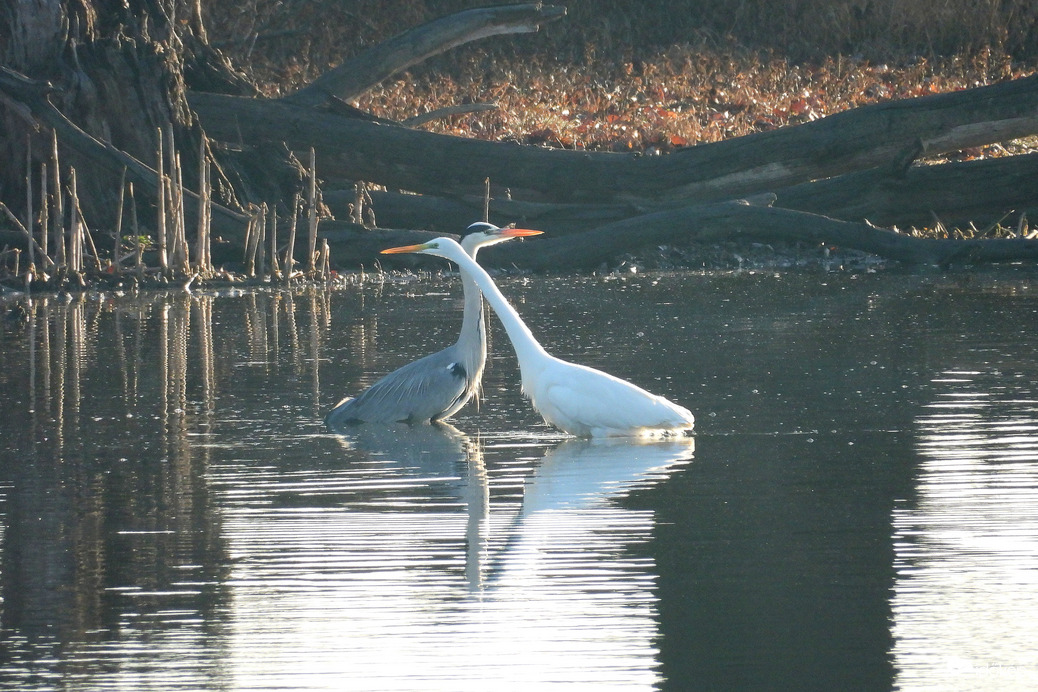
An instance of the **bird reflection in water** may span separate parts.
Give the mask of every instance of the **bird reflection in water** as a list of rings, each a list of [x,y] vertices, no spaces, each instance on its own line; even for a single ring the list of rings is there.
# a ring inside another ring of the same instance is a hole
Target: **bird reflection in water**
[[[625,507],[615,498],[662,481],[692,459],[692,439],[648,442],[631,439],[551,442],[535,438],[482,439],[443,425],[363,425],[335,436],[343,449],[339,459],[287,477],[281,490],[275,483],[226,521],[233,548],[254,557],[236,568],[232,665],[239,680],[271,683],[303,655],[321,679],[290,681],[294,685],[328,686],[332,676],[345,675],[356,689],[486,689],[489,683],[524,683],[524,689],[569,680],[595,688],[651,688],[660,684],[654,562],[640,547],[653,533],[654,513]],[[304,511],[279,509],[274,492],[309,494],[309,487],[324,495],[312,499]]]
[[[695,446],[693,437],[663,439],[623,438],[567,439],[547,451],[523,482],[521,502],[494,543],[499,547],[488,569],[504,568],[508,554],[525,540],[524,532],[539,521],[538,517],[602,510],[624,514],[613,502],[638,488],[648,487],[660,481],[693,458]],[[411,483],[427,483],[429,495],[445,491],[451,494],[449,504],[466,506],[466,575],[470,588],[482,588],[487,569],[491,479],[484,460],[484,442],[477,437],[472,439],[451,425],[440,423],[431,425],[345,426],[335,430],[343,447],[360,451],[393,467],[395,473],[405,474]],[[556,522],[537,528],[539,539],[556,530],[563,536],[569,529],[564,522]],[[422,501],[416,493],[411,497],[421,504],[432,505],[428,498]],[[372,487],[380,484],[373,478]],[[511,468],[503,471],[511,476]]]
[[[470,589],[481,589],[487,530],[485,526],[489,513],[489,481],[483,460],[482,447],[478,439],[471,439],[452,425],[442,422],[412,425],[380,424],[330,426],[344,448],[363,452],[371,458],[381,460],[381,475],[406,477],[404,485],[415,510],[428,509],[437,504],[464,505],[467,513],[465,573]],[[390,505],[401,511],[407,509],[407,503],[399,498]],[[376,478],[371,478],[371,487],[379,486],[380,481]],[[385,474],[387,468],[392,468],[392,473]]]

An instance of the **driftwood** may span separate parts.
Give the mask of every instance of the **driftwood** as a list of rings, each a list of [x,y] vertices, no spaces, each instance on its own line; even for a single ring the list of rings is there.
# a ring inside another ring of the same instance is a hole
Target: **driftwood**
[[[614,223],[584,233],[547,241],[547,247],[537,249],[534,243],[524,243],[509,254],[509,260],[517,265],[539,270],[547,270],[555,266],[577,265],[587,269],[593,268],[630,249],[630,234],[636,233],[639,241],[647,245],[692,241],[712,243],[743,237],[763,241],[799,241],[812,244],[824,244],[860,250],[905,263],[941,266],[1006,261],[1010,259],[1038,260],[1038,242],[1021,239],[962,240],[950,241],[914,237],[862,223],[842,221],[802,212],[737,202],[707,204],[661,212]]]
[[[904,263],[940,266],[1012,261],[1038,261],[1038,242],[1021,238],[999,239],[946,240],[915,237],[861,223],[844,221],[813,214],[734,201],[698,205],[653,213],[603,225],[591,230],[564,236],[544,236],[530,242],[506,245],[498,256],[494,248],[488,248],[489,262],[500,261],[511,266],[538,271],[557,271],[561,269],[591,270],[609,264],[625,253],[656,245],[693,242],[714,243],[742,238],[764,241],[802,242],[860,250]],[[418,243],[438,234],[395,231],[389,236],[353,225],[337,227],[329,236],[334,254],[353,262],[378,261],[385,266],[433,266],[408,256],[379,256],[377,251],[393,245]]]

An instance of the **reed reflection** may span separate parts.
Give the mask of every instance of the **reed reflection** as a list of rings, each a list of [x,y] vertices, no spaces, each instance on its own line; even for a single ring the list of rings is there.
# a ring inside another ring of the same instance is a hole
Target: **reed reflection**
[[[362,689],[484,689],[494,681],[531,685],[562,681],[649,688],[658,683],[653,562],[636,547],[647,540],[653,527],[653,512],[627,509],[617,501],[632,490],[657,483],[691,459],[693,441],[644,443],[632,441],[564,442],[538,460],[523,460],[447,426],[361,426],[338,437],[343,453],[341,466],[298,469],[280,477],[225,477],[219,482],[235,500],[223,524],[235,567],[228,585],[234,595],[229,663],[242,685],[332,688],[346,680]],[[308,662],[305,671],[290,665],[303,657]],[[515,485],[517,472],[529,476],[521,487]]]
[[[897,685],[902,688],[1036,689],[1038,683],[1038,546],[1033,537],[1038,534],[1038,402],[1031,384],[1004,372],[948,371],[933,381],[938,395],[918,421],[919,448],[923,461],[918,482],[918,500],[893,512],[897,578],[893,603]]]
[[[5,350],[5,358],[24,359],[25,368],[5,368],[2,414],[4,433],[0,447],[0,481],[6,486],[0,513],[4,526],[0,568],[1,663],[6,675],[28,684],[38,661],[60,656],[62,661],[82,660],[68,679],[88,681],[110,669],[105,658],[123,658],[147,637],[157,660],[163,650],[173,659],[184,653],[159,645],[166,627],[188,640],[192,629],[211,617],[214,591],[224,565],[218,516],[211,504],[206,479],[210,449],[193,444],[198,422],[192,409],[213,412],[216,398],[212,297],[150,294],[116,299],[86,295],[35,298],[27,302],[25,342]]]

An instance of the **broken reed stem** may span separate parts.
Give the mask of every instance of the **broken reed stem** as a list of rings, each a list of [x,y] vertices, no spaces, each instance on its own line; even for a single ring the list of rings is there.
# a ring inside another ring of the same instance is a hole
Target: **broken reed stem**
[[[270,276],[272,282],[275,278],[279,271],[277,255],[277,215],[276,206],[271,209],[270,235]]]
[[[172,130],[170,130],[171,173],[170,175],[172,196],[170,209],[173,216],[173,232],[172,236],[173,258],[172,264],[175,272],[186,274],[190,273],[188,258],[186,235],[186,221],[184,211],[184,192],[180,153],[172,148]]]
[[[286,284],[290,283],[294,270],[294,249],[302,201],[299,192],[294,195],[293,208],[289,239],[285,255],[285,270],[284,279]]]
[[[205,175],[205,190],[206,194],[204,208],[205,229],[204,256],[204,263],[206,270],[210,275],[214,273],[214,268],[212,258],[212,166],[208,155],[205,160],[205,165],[204,169]]]
[[[489,223],[490,192],[491,189],[490,178],[486,176],[485,181],[484,206],[483,211],[483,216],[482,221]]]
[[[250,249],[254,232],[254,215],[250,213],[250,215],[246,225],[242,259],[242,264],[248,265],[250,254]]]
[[[162,128],[157,129],[157,161],[156,172],[158,176],[157,195],[157,225],[156,230],[160,267],[164,275],[168,269],[166,238],[166,207],[165,203],[167,183],[164,171],[163,136]]]
[[[211,217],[210,163],[207,153],[207,138],[203,132],[200,138],[199,161],[199,202],[198,223],[196,233],[195,266],[197,270],[205,277],[212,276],[210,239]]]
[[[121,274],[121,254],[122,232],[125,204],[126,178],[127,168],[124,166],[121,176],[120,182],[117,214],[112,259],[113,271],[117,276]]]
[[[83,250],[82,223],[79,211],[76,170],[70,167],[69,178],[70,229],[67,262],[68,267],[71,272],[83,272]]]
[[[95,268],[99,273],[102,269],[100,258],[95,245],[78,198],[78,190],[74,189],[71,195],[71,203],[75,212],[75,217],[79,226],[78,253],[78,259],[81,272],[85,265],[85,258],[84,251],[87,244],[89,244],[92,255],[95,261]],[[74,177],[75,169],[70,169]]]
[[[268,208],[264,202],[260,208],[260,217],[258,223],[258,231],[254,253],[256,256],[255,264],[257,272],[262,275],[264,271],[265,259]]]
[[[144,244],[141,236],[135,198],[134,183],[131,181],[128,188],[130,202],[131,220],[134,235],[135,255],[135,268],[139,276],[143,275],[144,270],[143,259]]]
[[[263,229],[265,225],[265,207],[258,207],[253,204],[248,226],[247,237],[248,243],[246,247],[246,259],[247,275],[251,278],[256,277],[257,263],[257,252],[262,243]]]
[[[35,265],[35,251],[33,239],[35,226],[34,219],[32,161],[32,138],[27,134],[26,139],[26,228],[30,241],[28,244],[28,255],[30,266]],[[19,273],[15,271],[15,276]]]
[[[48,201],[48,171],[47,162],[41,163],[41,172],[40,176],[41,184],[41,204],[40,233],[40,242],[41,254],[52,264],[49,257],[48,252],[49,206]]]
[[[320,252],[320,276],[323,281],[327,282],[330,277],[330,249],[328,241],[325,237],[322,241],[322,244]]]
[[[308,199],[309,221],[309,248],[307,270],[312,277],[315,271],[317,236],[317,228],[318,222],[317,218],[316,167],[315,149],[310,147],[309,174]]]
[[[169,196],[167,209],[169,218],[167,229],[169,264],[174,273],[190,274],[189,254],[186,236],[186,226],[183,177],[180,153],[177,149],[173,127],[170,123],[165,131],[166,143],[168,151],[168,171],[167,175]]]
[[[52,221],[53,225],[54,254],[55,264],[60,267],[66,264],[66,255],[64,235],[64,212],[63,195],[60,182],[60,167],[57,134],[54,130],[52,141],[52,168],[54,196],[53,204],[54,214]]]

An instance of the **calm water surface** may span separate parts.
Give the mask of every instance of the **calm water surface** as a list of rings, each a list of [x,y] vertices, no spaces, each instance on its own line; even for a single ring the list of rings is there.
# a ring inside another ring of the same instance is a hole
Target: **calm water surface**
[[[375,284],[342,290],[41,298],[5,304],[0,359],[0,690],[499,690],[561,689],[1038,690],[1038,273],[1007,269],[975,274],[682,273],[617,277],[510,277],[500,283],[550,352],[618,374],[692,409],[698,420],[694,441],[650,444],[574,441],[545,426],[519,395],[516,364],[506,337],[495,323],[483,398],[442,427],[362,427],[340,435],[325,429],[320,418],[343,395],[359,391],[388,371],[453,341],[460,319],[459,285],[452,277]]]

